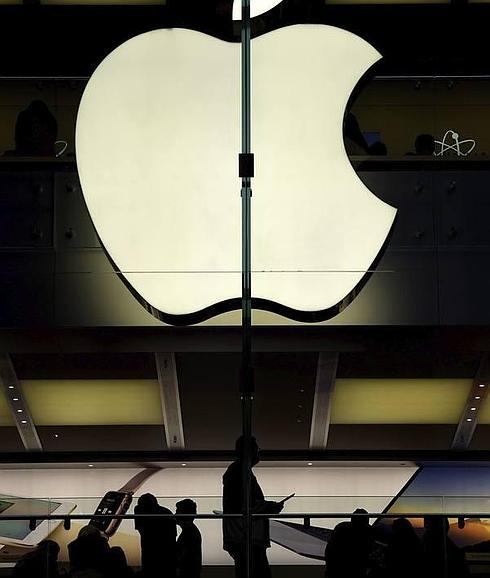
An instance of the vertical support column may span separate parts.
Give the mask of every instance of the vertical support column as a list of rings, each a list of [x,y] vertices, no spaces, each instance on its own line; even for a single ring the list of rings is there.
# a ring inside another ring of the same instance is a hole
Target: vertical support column
[[[487,396],[490,385],[490,358],[488,352],[484,352],[481,357],[479,367],[473,381],[472,387],[469,393],[453,438],[451,449],[462,450],[467,450],[470,446],[478,421],[479,414]]]
[[[158,352],[154,354],[160,390],[160,395],[165,433],[168,451],[185,449],[185,443],[177,373],[175,357],[175,353],[167,352]]]
[[[320,352],[317,367],[316,381],[311,423],[309,449],[320,450],[324,450],[327,448],[331,411],[331,407],[336,378],[339,353]]]
[[[24,447],[28,451],[43,451],[42,445],[20,382],[17,377],[16,372],[9,354],[0,354],[0,389],[2,389]]]
[[[252,362],[251,327],[252,322],[251,317],[252,308],[251,285],[251,180],[253,176],[253,157],[251,151],[251,41],[250,14],[250,0],[242,0],[241,55],[242,77],[242,151],[239,164],[239,175],[242,180],[241,190],[242,208],[242,356],[241,379],[242,427],[244,446],[242,480],[243,484],[242,509],[245,540],[245,577],[250,578],[252,574],[252,539],[251,484],[251,433],[254,380]]]

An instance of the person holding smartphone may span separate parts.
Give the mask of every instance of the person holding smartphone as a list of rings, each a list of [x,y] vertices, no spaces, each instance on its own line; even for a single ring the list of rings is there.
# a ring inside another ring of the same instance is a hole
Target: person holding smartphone
[[[235,461],[229,466],[223,477],[223,513],[228,514],[238,514],[242,512],[243,484],[244,439],[242,435],[236,442],[235,447],[237,456]],[[254,518],[252,525],[252,562],[251,577],[256,578],[270,578],[271,574],[267,556],[267,549],[271,546],[269,534],[269,518]],[[236,577],[243,578],[245,574],[246,555],[245,534],[242,518],[223,518],[223,547],[234,560]],[[284,501],[277,502],[266,500],[254,474],[250,471],[251,479],[251,509],[253,514],[277,514],[283,510]],[[256,440],[252,436],[250,450],[252,468],[259,462],[259,448]]]

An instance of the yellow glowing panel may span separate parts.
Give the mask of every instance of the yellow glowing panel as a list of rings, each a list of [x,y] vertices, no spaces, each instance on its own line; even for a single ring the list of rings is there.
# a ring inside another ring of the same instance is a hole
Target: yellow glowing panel
[[[163,423],[158,381],[154,380],[27,380],[21,382],[35,423],[41,425],[150,425]]]
[[[331,421],[338,424],[454,424],[458,423],[472,384],[472,379],[338,379],[333,398]]]
[[[9,407],[7,403],[3,393],[0,393],[0,426],[13,426],[14,424]]]

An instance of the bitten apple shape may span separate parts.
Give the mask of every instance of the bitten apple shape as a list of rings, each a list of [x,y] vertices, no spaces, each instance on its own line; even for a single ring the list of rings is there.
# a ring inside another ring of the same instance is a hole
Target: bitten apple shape
[[[154,314],[168,322],[203,319],[219,312],[239,308],[241,291],[241,200],[236,158],[240,148],[240,46],[185,29],[162,29],[140,35],[119,46],[99,65],[87,85],[79,109],[76,134],[77,161],[84,197],[101,242],[124,280]],[[344,149],[342,125],[346,104],[358,80],[381,57],[373,47],[354,34],[327,25],[296,25],[266,34],[252,41],[252,145],[256,161],[252,203],[252,289],[255,307],[280,311],[293,319],[316,319],[331,317],[359,285],[377,257],[393,224],[396,210],[372,194],[356,176]]]

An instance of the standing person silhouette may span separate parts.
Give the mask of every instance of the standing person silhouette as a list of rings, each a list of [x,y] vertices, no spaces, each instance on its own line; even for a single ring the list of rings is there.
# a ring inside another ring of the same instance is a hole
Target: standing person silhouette
[[[393,521],[392,528],[393,533],[388,543],[386,551],[386,564],[388,577],[409,578],[421,575],[423,567],[423,548],[422,543],[409,520],[405,518],[398,518]]]
[[[435,516],[427,516],[424,520],[424,524],[425,530],[423,538],[423,542],[425,563],[425,575],[429,578],[469,578],[470,574],[466,562],[464,552],[456,546],[448,534],[450,527],[447,518]]]
[[[194,518],[190,517],[182,518],[176,517],[177,523],[182,530],[177,540],[177,578],[199,578],[201,573],[202,563],[202,539],[200,531],[194,523]],[[197,509],[196,503],[190,499],[184,499],[176,503],[176,514],[197,514]]]
[[[173,513],[168,509],[159,505],[155,496],[147,492],[140,497],[135,508],[135,514],[148,514],[153,516],[144,517],[135,519],[135,528],[140,533],[141,541],[141,555],[142,577],[147,578],[176,578],[176,523],[174,518],[160,516],[169,515]]]
[[[345,521],[337,524],[327,544],[325,552],[326,569],[328,578],[366,578],[370,569],[370,558],[375,542],[372,528],[369,524],[369,518],[365,516],[353,516],[349,522]],[[359,508],[354,511],[354,514],[367,514],[366,510]]]
[[[105,577],[108,572],[110,547],[108,541],[95,526],[88,524],[79,530],[77,538],[68,544],[68,551],[70,563],[70,574],[72,578],[78,578],[88,576],[92,578],[98,578]]]
[[[243,495],[244,439],[242,435],[236,442],[236,459],[228,468],[223,477],[223,510],[225,514],[240,514],[242,510]],[[223,518],[223,548],[234,559],[236,578],[244,578],[246,565],[246,553],[245,534],[242,518]],[[265,518],[254,518],[252,524],[252,563],[251,574],[252,578],[270,578],[271,574],[267,556],[267,550],[270,546],[269,529],[269,520]],[[253,514],[278,514],[283,508],[283,502],[266,501],[254,474],[250,470],[251,480],[251,509]],[[250,445],[251,467],[255,466],[259,461],[259,448],[256,441],[252,436]]]

